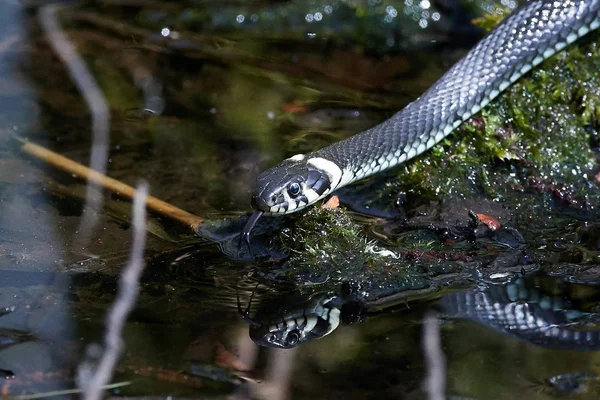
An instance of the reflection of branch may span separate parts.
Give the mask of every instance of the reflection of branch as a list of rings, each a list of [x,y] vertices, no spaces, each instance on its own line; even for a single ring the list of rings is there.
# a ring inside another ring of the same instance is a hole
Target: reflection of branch
[[[143,257],[146,238],[146,220],[145,205],[148,194],[148,186],[145,182],[138,186],[135,194],[133,206],[133,243],[128,264],[120,276],[118,291],[115,301],[106,319],[105,349],[98,366],[88,381],[82,382],[85,386],[85,400],[99,400],[102,396],[102,387],[110,381],[123,346],[122,331],[127,318],[136,301],[139,287],[139,279],[144,266],[144,261]],[[85,372],[86,367],[82,367],[79,372]]]
[[[294,361],[297,357],[298,347],[290,349],[268,349],[268,355],[265,380],[259,385],[252,386],[256,391],[254,397],[272,400],[286,400],[290,398],[290,393],[291,381],[293,373]]]
[[[48,5],[41,8],[38,15],[42,28],[52,47],[58,56],[65,64],[71,78],[83,97],[90,111],[92,118],[92,143],[90,159],[90,167],[102,174],[106,171],[108,157],[110,126],[110,111],[103,94],[89,70],[85,62],[79,55],[63,31],[58,21],[56,14],[59,5]],[[82,245],[86,245],[97,220],[97,215],[94,210],[102,204],[103,199],[101,194],[96,195],[97,187],[90,181],[87,186],[86,204],[91,206],[84,209],[84,213],[79,230]]]
[[[425,359],[426,372],[425,389],[428,400],[445,400],[444,394],[445,390],[446,368],[445,361],[441,346],[439,321],[435,313],[430,313],[425,316],[423,323],[423,347]]]
[[[30,142],[18,137],[14,136],[15,139],[23,143],[21,149],[22,151],[59,169],[78,177],[94,183],[122,197],[131,199],[135,197],[136,190],[132,187],[89,168],[72,160],[43,147]],[[176,220],[195,228],[203,221],[203,218],[190,213],[154,197],[148,195],[146,205],[149,209],[157,213]]]

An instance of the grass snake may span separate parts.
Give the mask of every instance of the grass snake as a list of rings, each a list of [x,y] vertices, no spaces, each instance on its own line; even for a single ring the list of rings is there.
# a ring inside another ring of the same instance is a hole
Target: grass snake
[[[256,211],[247,221],[242,235],[248,243],[251,229],[261,215],[281,215],[301,210],[321,199],[343,186],[398,165],[426,151],[447,136],[463,122],[478,112],[524,74],[568,45],[600,26],[600,0],[531,0],[505,19],[422,95],[386,121],[366,131],[308,154],[297,154],[259,175],[252,193],[252,206]]]

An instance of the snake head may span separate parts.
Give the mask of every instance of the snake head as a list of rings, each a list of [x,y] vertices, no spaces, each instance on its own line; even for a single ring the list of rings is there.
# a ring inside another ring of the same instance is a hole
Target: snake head
[[[284,161],[280,164],[262,173],[258,178],[252,194],[252,205],[256,212],[249,217],[240,236],[240,248],[243,239],[247,245],[250,253],[252,253],[250,243],[250,233],[260,217],[264,214],[271,215],[283,215],[301,210],[322,198],[337,188],[342,180],[342,171],[334,162],[318,157],[310,157],[299,154]]]
[[[335,297],[318,297],[309,300],[304,303],[295,305],[285,305],[286,300],[276,299],[280,307],[263,313],[255,318],[261,321],[250,325],[249,335],[256,344],[265,347],[289,349],[304,343],[324,337],[337,328],[340,323],[340,308],[334,305]]]
[[[330,161],[318,157],[308,158],[304,155],[300,154],[285,160],[280,164],[264,172],[258,177],[257,182],[252,194],[252,206],[257,210],[269,214],[286,214],[298,211],[314,203],[328,194],[338,185],[342,174],[340,168]]]
[[[315,324],[311,330],[301,325],[295,325],[288,326],[287,323],[294,323],[290,320],[282,321],[279,325],[275,325],[260,327],[250,327],[250,337],[258,346],[266,347],[288,349],[298,346],[302,344],[325,336],[335,328],[326,323],[323,319],[315,317],[308,317],[307,324]]]

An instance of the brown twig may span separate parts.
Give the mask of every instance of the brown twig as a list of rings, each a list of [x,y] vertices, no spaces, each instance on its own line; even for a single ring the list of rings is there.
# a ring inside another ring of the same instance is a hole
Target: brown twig
[[[48,164],[82,179],[93,182],[110,191],[124,198],[133,199],[135,195],[136,189],[119,181],[102,174],[57,153],[19,137],[14,136],[15,139],[22,143],[21,150],[26,153]],[[148,196],[146,203],[147,208],[159,214],[178,221],[195,229],[204,219],[172,205],[152,196]]]

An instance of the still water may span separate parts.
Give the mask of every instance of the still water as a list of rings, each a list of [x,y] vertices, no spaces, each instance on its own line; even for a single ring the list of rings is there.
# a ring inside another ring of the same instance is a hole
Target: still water
[[[165,396],[203,398],[301,399],[308,398],[427,398],[424,382],[432,367],[423,351],[423,318],[428,317],[433,335],[440,335],[447,398],[496,399],[597,398],[600,393],[598,310],[600,266],[600,221],[598,211],[597,121],[586,123],[577,157],[588,157],[587,163],[555,162],[547,176],[522,159],[482,166],[469,164],[432,190],[392,184],[394,173],[340,193],[341,200],[355,212],[324,211],[258,224],[250,250],[239,244],[238,234],[247,216],[252,185],[259,172],[294,154],[308,152],[375,125],[421,94],[484,35],[470,20],[511,11],[519,2],[378,0],[350,1],[107,1],[82,3],[61,2],[56,9],[56,22],[97,85],[110,113],[106,174],[134,187],[141,180],[148,182],[152,195],[209,221],[195,228],[151,212],[147,220],[146,263],[137,304],[123,330],[125,349],[111,381],[130,384],[106,391],[107,396]],[[86,165],[94,149],[92,111],[39,21],[50,2],[6,0],[0,3],[0,306],[7,311],[0,319],[0,370],[5,377],[1,395],[38,394],[81,387],[81,367],[96,362],[104,334],[106,313],[115,298],[119,274],[127,262],[132,242],[131,202],[113,193],[92,191],[86,206],[86,183],[22,152],[15,134]],[[401,173],[416,173],[437,162],[435,150]],[[597,35],[582,46],[581,56],[594,63]],[[312,327],[312,336],[290,328],[294,319]],[[580,130],[571,127],[563,142],[571,144]],[[555,106],[561,119],[569,120],[569,109]],[[590,77],[583,90],[597,88]]]

